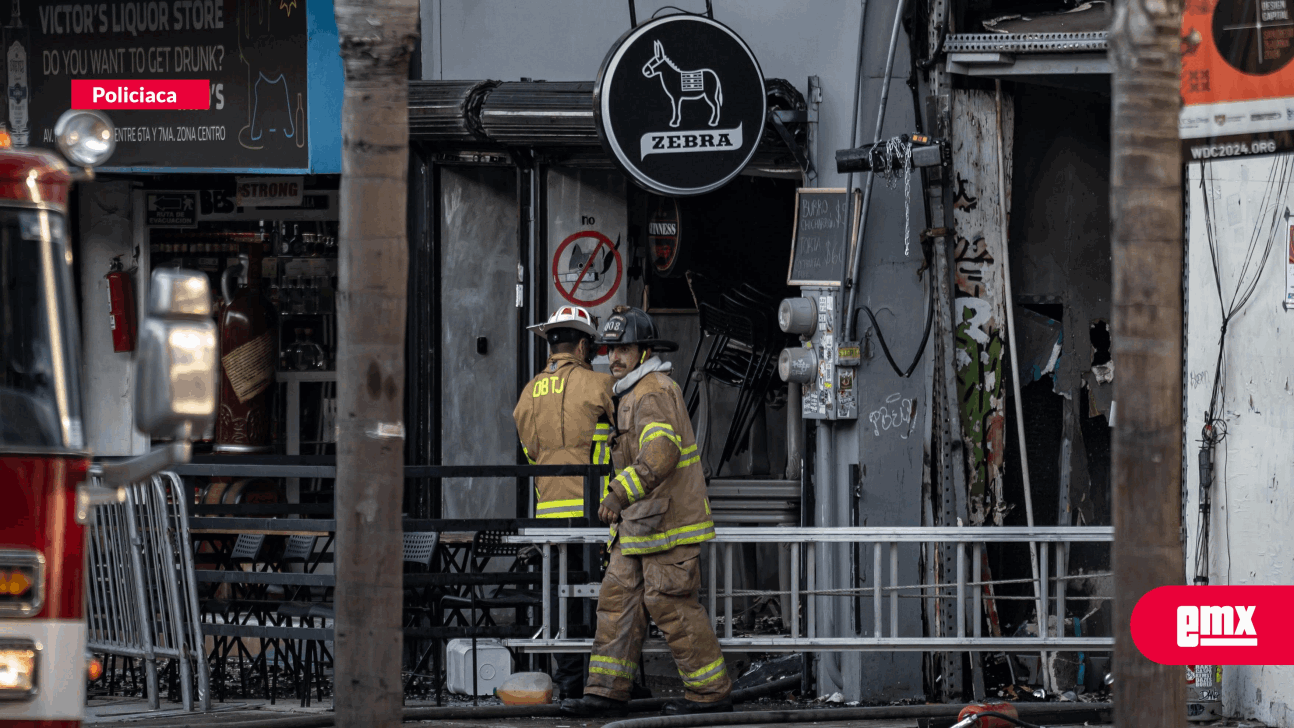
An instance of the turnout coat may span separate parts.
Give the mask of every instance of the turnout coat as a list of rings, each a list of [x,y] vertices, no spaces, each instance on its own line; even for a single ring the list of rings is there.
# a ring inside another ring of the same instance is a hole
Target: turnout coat
[[[618,473],[609,482],[603,502],[612,497],[619,506],[621,520],[614,531],[612,543],[617,542],[624,555],[662,554],[681,546],[696,544],[714,538],[715,533],[696,441],[680,388],[669,376],[658,370],[645,375],[621,396],[617,409],[613,461]]]

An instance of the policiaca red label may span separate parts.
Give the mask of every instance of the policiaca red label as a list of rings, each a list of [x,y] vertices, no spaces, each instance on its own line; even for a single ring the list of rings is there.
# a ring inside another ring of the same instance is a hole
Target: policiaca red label
[[[1156,588],[1141,598],[1134,609],[1130,624],[1133,640],[1139,650],[1151,661],[1167,665],[1209,664],[1224,665],[1294,665],[1294,626],[1289,605],[1294,604],[1294,586],[1171,586]]]
[[[94,80],[72,79],[71,84],[71,107],[75,109],[139,109],[162,110],[205,110],[210,108],[210,83],[206,80]]]

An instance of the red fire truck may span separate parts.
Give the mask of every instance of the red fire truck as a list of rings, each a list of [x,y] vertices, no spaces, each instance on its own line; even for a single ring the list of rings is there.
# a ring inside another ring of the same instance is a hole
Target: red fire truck
[[[69,111],[59,120],[55,133],[63,158],[49,151],[11,149],[7,133],[0,131],[0,364],[4,365],[0,388],[0,726],[79,726],[84,710],[88,662],[84,613],[84,524],[93,507],[125,497],[119,487],[188,457],[192,432],[203,432],[215,411],[216,336],[206,275],[173,269],[154,274],[136,353],[135,417],[138,429],[168,443],[143,456],[93,469],[82,430],[79,338],[67,209],[72,182],[92,177],[91,169],[107,159],[114,147],[114,130],[106,116],[93,111]]]

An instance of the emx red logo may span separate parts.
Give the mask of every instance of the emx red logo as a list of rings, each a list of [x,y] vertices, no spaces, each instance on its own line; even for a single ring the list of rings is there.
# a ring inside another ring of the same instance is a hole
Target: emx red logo
[[[1131,632],[1137,648],[1152,662],[1169,665],[1204,664],[1229,665],[1294,665],[1294,624],[1290,624],[1288,605],[1294,603],[1294,586],[1170,586],[1152,590],[1138,601],[1131,618]]]

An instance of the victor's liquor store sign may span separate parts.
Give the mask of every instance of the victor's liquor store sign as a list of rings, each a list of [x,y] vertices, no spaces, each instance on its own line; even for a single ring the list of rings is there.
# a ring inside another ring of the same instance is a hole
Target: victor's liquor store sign
[[[13,0],[14,12],[3,31],[7,82],[4,116],[19,145],[29,130],[31,146],[52,146],[54,121],[74,103],[74,86],[103,87],[103,96],[93,105],[107,109],[117,129],[117,148],[110,165],[115,168],[260,169],[306,169],[309,165],[306,7],[302,0],[110,0],[80,4],[47,0]],[[132,108],[131,93],[168,92],[181,80],[203,87],[206,98]],[[121,97],[114,106],[106,106],[109,92]]]

